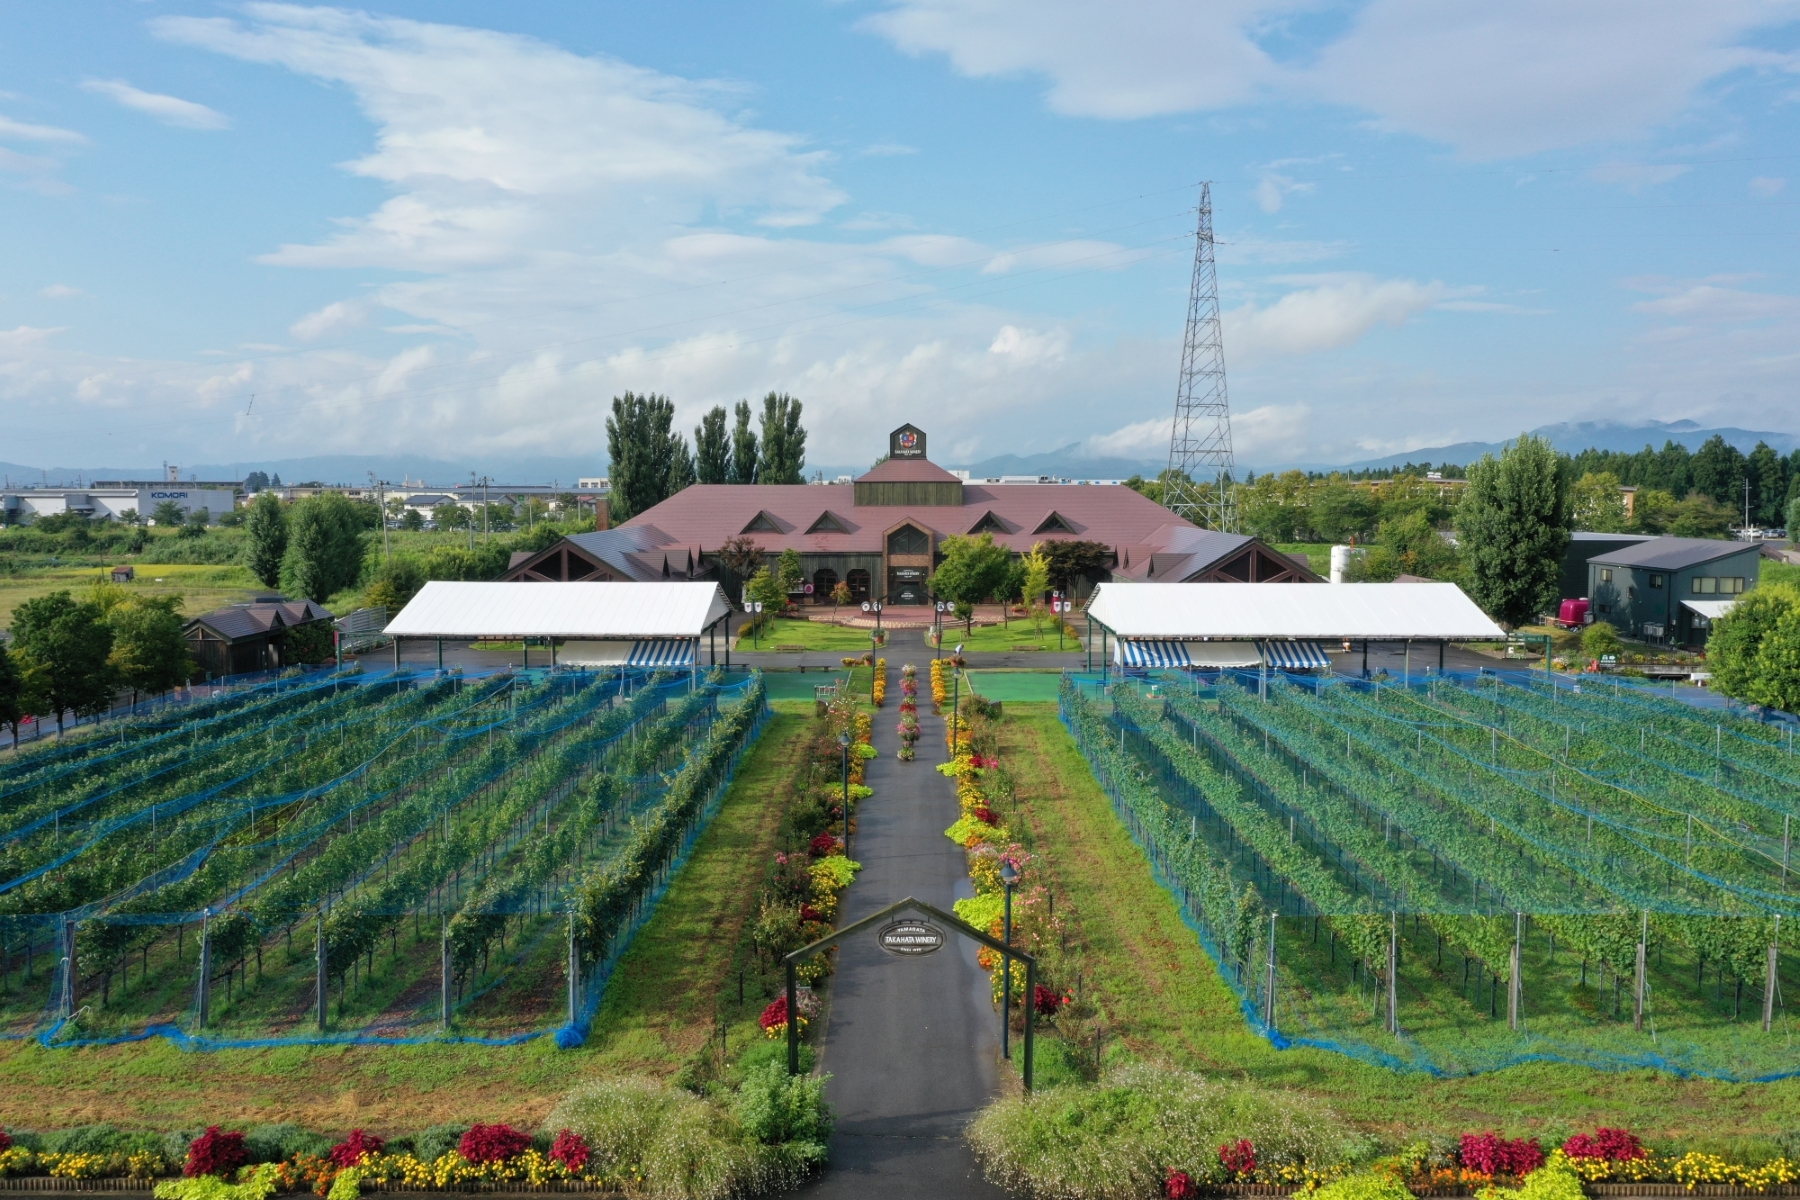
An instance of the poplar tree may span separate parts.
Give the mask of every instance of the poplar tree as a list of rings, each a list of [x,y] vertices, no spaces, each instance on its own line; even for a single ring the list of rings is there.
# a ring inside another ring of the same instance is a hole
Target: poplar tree
[[[1563,555],[1569,542],[1570,510],[1567,483],[1549,440],[1523,434],[1497,458],[1487,454],[1468,471],[1469,484],[1457,510],[1456,523],[1469,594],[1496,622],[1514,628],[1528,623],[1556,602]]]
[[[690,459],[685,472],[676,461],[678,448],[684,458],[687,454],[685,440],[672,429],[674,409],[668,397],[627,392],[612,401],[612,414],[606,422],[612,489],[610,503],[613,520],[622,522],[656,505],[671,494],[671,485],[693,469]]]
[[[735,407],[735,426],[732,436],[730,482],[736,484],[752,484],[758,482],[758,440],[751,428],[752,411],[748,401],[739,401]]]
[[[762,448],[758,466],[758,482],[784,484],[800,484],[804,482],[803,470],[806,433],[800,422],[802,406],[800,401],[784,393],[771,392],[764,398],[761,419]]]
[[[279,498],[272,491],[260,491],[250,506],[246,522],[246,564],[254,577],[266,587],[279,587],[281,566],[287,548],[288,532],[286,511]]]
[[[355,505],[339,493],[326,493],[295,503],[289,518],[288,543],[281,570],[282,587],[285,592],[323,604],[332,595],[356,584],[361,574],[365,537]]]
[[[696,481],[703,484],[723,484],[731,481],[732,467],[732,445],[727,430],[728,412],[723,406],[716,406],[703,417],[702,422],[695,430],[694,452]]]

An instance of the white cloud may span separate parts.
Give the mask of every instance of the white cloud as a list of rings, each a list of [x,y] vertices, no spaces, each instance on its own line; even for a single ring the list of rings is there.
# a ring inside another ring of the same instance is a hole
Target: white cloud
[[[1292,459],[1296,448],[1304,443],[1310,432],[1311,408],[1303,404],[1266,405],[1233,414],[1231,420],[1234,457],[1248,462]]]
[[[1287,176],[1271,172],[1265,174],[1254,191],[1259,206],[1263,212],[1271,214],[1280,211],[1288,194],[1312,192],[1316,185],[1310,182],[1299,182]]]
[[[1637,302],[1632,305],[1634,311],[1653,315],[1678,318],[1684,321],[1726,322],[1734,323],[1754,322],[1777,317],[1800,315],[1800,298],[1776,294],[1757,293],[1703,283],[1681,289],[1654,300]]]
[[[1380,325],[1398,326],[1443,299],[1447,289],[1439,282],[1423,284],[1408,280],[1377,280],[1363,276],[1322,277],[1314,286],[1301,288],[1262,308],[1252,303],[1223,313],[1224,336],[1229,361],[1251,362],[1267,358],[1317,353],[1352,345]]]
[[[1742,68],[1779,67],[1787,60],[1743,45],[1746,36],[1793,19],[1797,0],[1716,0],[1700,6],[1685,0],[1524,0],[1503,6],[1471,0],[1370,0],[1336,38],[1292,62],[1276,62],[1258,39],[1314,5],[1303,0],[1119,0],[1102,6],[1077,0],[894,0],[865,24],[909,54],[943,53],[959,72],[974,77],[1040,76],[1048,79],[1047,103],[1056,111],[1073,115],[1125,119],[1227,108],[1268,97],[1326,100],[1368,113],[1386,127],[1448,143],[1478,157],[1497,157],[1635,136],[1680,114],[1703,85]]]
[[[85,144],[88,138],[78,132],[51,126],[24,123],[0,116],[0,138],[68,144]]]
[[[887,157],[908,156],[918,154],[919,150],[915,147],[901,143],[891,142],[880,142],[869,145],[862,150],[861,154],[866,157]]]
[[[141,90],[122,80],[105,80],[89,79],[82,84],[83,89],[107,97],[123,106],[141,112],[169,125],[198,130],[221,130],[229,127],[230,121],[225,115],[205,105],[168,95]]]
[[[1781,192],[1786,186],[1786,178],[1758,176],[1749,182],[1749,190],[1751,194],[1760,197],[1771,197]]]
[[[1173,421],[1168,416],[1131,423],[1107,433],[1090,436],[1083,443],[1083,453],[1096,457],[1153,458],[1169,454]]]
[[[45,298],[56,299],[67,299],[79,297],[85,294],[82,289],[61,283],[50,285],[42,289],[39,294]]]
[[[329,334],[362,324],[366,314],[365,306],[355,301],[337,301],[304,316],[290,326],[289,333],[300,341],[314,341]]]
[[[1023,366],[1060,361],[1066,357],[1070,339],[1067,330],[1058,329],[1043,333],[1009,324],[1002,327],[988,348],[988,353],[1002,358],[1017,366]]]

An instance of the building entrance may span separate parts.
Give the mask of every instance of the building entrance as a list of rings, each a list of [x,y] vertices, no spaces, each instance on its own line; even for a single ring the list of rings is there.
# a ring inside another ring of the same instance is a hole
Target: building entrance
[[[927,603],[925,581],[926,571],[919,567],[892,567],[888,573],[887,603],[901,605],[922,605]]]

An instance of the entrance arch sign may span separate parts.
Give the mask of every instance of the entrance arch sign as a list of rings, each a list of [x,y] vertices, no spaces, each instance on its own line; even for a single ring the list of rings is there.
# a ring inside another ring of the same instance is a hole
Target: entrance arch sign
[[[940,923],[950,932],[966,936],[1002,956],[1008,971],[1013,958],[1025,963],[1023,1088],[1029,1093],[1033,1082],[1036,957],[1010,946],[951,914],[910,896],[900,901],[783,956],[786,974],[788,1073],[798,1075],[798,965],[855,934],[875,927],[881,949],[902,957],[917,958],[934,952],[946,941],[945,932],[934,923]],[[920,913],[926,920],[901,920],[896,918],[909,911]]]

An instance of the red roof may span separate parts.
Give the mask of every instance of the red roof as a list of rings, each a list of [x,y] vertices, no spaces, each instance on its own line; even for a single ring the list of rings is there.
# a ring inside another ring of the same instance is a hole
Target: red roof
[[[891,457],[878,464],[867,473],[858,478],[856,482],[959,482],[959,477],[929,461],[922,458],[897,458]]]
[[[884,533],[910,519],[944,537],[971,532],[990,512],[1002,528],[989,527],[997,543],[1022,552],[1048,538],[1095,541],[1110,546],[1160,546],[1175,531],[1196,528],[1135,491],[1120,485],[1039,484],[965,485],[963,506],[855,506],[853,485],[700,485],[694,485],[631,519],[619,528],[653,528],[669,542],[701,546],[711,553],[765,512],[780,528],[776,531],[751,531],[748,535],[768,553],[790,548],[813,553],[882,553]],[[927,461],[890,459],[862,478],[872,479],[889,467],[908,472],[910,478],[956,479]],[[846,532],[805,532],[828,510]],[[922,466],[937,474],[926,476],[910,475]]]

